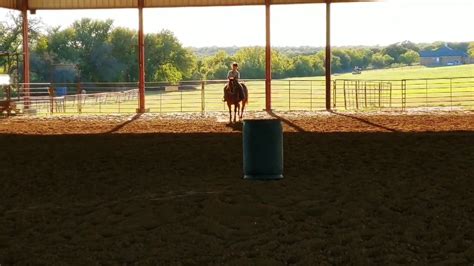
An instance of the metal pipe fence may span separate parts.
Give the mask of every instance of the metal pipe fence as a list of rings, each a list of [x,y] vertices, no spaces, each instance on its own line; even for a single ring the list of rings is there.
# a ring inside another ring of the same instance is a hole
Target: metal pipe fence
[[[395,80],[363,80],[337,79],[332,82],[332,108],[336,110],[404,110],[409,108],[428,107],[443,107],[467,109],[474,109],[474,77],[413,79]],[[11,88],[10,95],[20,113],[39,114],[86,114],[135,113],[139,103],[138,83],[35,83]],[[145,107],[152,113],[199,112],[218,112],[227,111],[227,106],[223,99],[223,89],[227,80],[209,80],[207,81],[184,81],[177,84],[171,84],[163,82],[146,83]],[[286,79],[286,80],[272,80],[272,108],[277,111],[314,111],[325,110],[325,83],[324,79],[310,80]],[[244,80],[249,92],[249,102],[245,110],[260,111],[265,109],[265,80]],[[0,101],[4,100],[5,93],[0,90]]]
[[[439,78],[417,79],[389,80],[335,80],[333,88],[333,107],[339,109],[354,110],[390,109],[403,110],[408,108],[431,107],[445,107],[461,109],[474,109],[474,77],[460,77],[458,78]]]
[[[26,85],[22,83],[19,88],[13,89],[12,98],[22,113],[29,114],[70,114],[93,113],[130,113],[135,112],[138,102],[138,90],[135,83],[57,83],[53,84],[49,83],[35,83]]]

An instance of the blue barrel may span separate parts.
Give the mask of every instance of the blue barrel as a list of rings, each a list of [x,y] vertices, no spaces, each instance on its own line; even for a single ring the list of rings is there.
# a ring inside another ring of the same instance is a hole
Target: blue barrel
[[[63,96],[67,95],[67,87],[57,87],[56,90],[56,96]]]
[[[243,127],[243,165],[244,179],[255,180],[268,180],[283,179],[283,133],[281,121],[276,119],[253,119],[251,120],[244,120]]]

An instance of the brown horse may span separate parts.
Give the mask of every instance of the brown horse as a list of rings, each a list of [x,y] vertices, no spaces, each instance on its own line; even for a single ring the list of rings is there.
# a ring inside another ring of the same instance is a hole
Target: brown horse
[[[238,113],[240,121],[242,119],[245,106],[248,102],[248,91],[246,86],[244,83],[240,83],[242,90],[240,90],[238,84],[233,83],[236,81],[231,80],[230,83],[231,85],[229,89],[228,83],[224,88],[224,100],[226,101],[229,111],[229,122],[232,123],[232,117],[231,106],[234,105],[234,122],[236,122],[236,118]],[[240,103],[242,103],[242,108],[240,108]]]

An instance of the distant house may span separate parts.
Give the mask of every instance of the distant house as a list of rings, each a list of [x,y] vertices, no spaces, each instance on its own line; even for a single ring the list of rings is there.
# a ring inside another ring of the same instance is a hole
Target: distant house
[[[470,59],[467,53],[459,50],[455,50],[446,45],[436,50],[429,50],[420,52],[420,61],[421,65],[428,66],[443,66],[452,65],[469,64],[471,60]]]

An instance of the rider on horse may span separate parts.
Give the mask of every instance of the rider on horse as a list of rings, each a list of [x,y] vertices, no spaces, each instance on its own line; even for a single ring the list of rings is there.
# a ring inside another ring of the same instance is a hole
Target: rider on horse
[[[240,77],[240,73],[238,70],[238,65],[235,61],[232,65],[232,70],[229,71],[227,76],[228,82],[228,88],[233,90],[234,92],[236,88],[238,92],[239,92],[242,99],[244,99],[245,98],[244,91],[240,83],[239,82]]]

